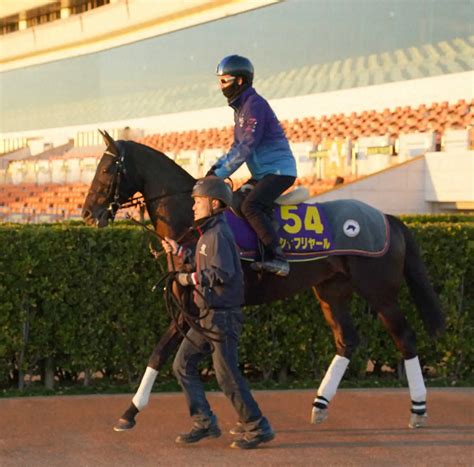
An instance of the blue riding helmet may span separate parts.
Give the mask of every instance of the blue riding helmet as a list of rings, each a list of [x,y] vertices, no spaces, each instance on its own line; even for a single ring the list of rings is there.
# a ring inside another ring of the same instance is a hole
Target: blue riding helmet
[[[219,63],[216,70],[216,74],[219,76],[227,75],[236,76],[240,76],[246,78],[250,85],[252,84],[254,76],[254,68],[250,60],[244,57],[237,55],[230,55],[223,58]]]

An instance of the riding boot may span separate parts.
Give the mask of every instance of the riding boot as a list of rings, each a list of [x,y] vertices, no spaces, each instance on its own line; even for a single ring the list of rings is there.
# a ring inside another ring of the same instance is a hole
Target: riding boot
[[[289,264],[280,246],[279,246],[272,249],[272,253],[270,258],[266,258],[262,261],[252,263],[252,269],[259,271],[269,272],[280,276],[285,277],[289,274]]]

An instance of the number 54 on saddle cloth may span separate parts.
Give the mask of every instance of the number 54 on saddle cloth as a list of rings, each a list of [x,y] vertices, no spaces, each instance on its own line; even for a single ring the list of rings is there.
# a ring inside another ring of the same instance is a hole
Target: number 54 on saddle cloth
[[[280,244],[287,257],[290,261],[307,261],[325,256],[336,255],[354,255],[374,257],[385,254],[389,246],[390,239],[388,222],[385,215],[380,211],[362,202],[355,200],[339,200],[323,203],[303,203],[292,205],[284,205],[276,206],[274,212],[274,218],[279,227]],[[240,249],[241,259],[254,260],[258,255],[258,240],[256,234],[247,222],[228,209],[226,216]]]

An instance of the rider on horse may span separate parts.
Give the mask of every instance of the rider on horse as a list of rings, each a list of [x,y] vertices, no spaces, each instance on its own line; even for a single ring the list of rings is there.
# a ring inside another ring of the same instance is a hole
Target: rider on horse
[[[214,438],[221,435],[217,420],[206,399],[198,368],[200,362],[211,350],[213,364],[219,385],[232,404],[239,417],[238,432],[242,436],[233,442],[231,447],[243,449],[253,448],[274,438],[274,433],[268,421],[263,415],[239,369],[238,356],[238,343],[243,321],[241,306],[244,301],[244,289],[243,274],[239,256],[233,235],[222,212],[232,202],[232,192],[229,186],[221,179],[215,176],[209,176],[197,181],[193,189],[194,204],[193,208],[196,227],[201,235],[197,243],[194,258],[189,250],[183,252],[177,242],[169,238],[163,239],[163,247],[167,252],[180,255],[191,264],[195,272],[179,272],[175,278],[183,287],[190,286],[194,288],[194,300],[200,311],[200,324],[209,332],[213,333],[218,337],[212,343],[200,332],[193,327],[187,334],[187,339],[183,340],[174,361],[173,370],[186,396],[190,413],[194,423],[191,432],[179,436],[176,440],[177,444],[187,444],[197,442],[204,438]]]
[[[235,172],[245,161],[253,177],[244,185],[252,185],[253,188],[242,203],[241,210],[248,222],[252,226],[263,245],[264,251],[262,261],[253,264],[254,269],[266,271],[282,276],[289,275],[289,265],[280,246],[279,237],[272,224],[272,213],[274,201],[293,184],[296,178],[296,163],[281,125],[267,101],[256,92],[252,85],[254,74],[254,67],[247,58],[236,55],[224,57],[216,68],[221,90],[234,110],[234,142],[229,151],[217,160],[207,174],[225,178]]]

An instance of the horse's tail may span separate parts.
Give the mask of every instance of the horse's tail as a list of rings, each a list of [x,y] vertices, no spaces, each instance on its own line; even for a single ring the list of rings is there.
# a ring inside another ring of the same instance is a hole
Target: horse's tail
[[[412,297],[420,314],[424,324],[425,328],[431,337],[436,338],[442,335],[445,330],[445,318],[437,295],[429,279],[425,264],[422,259],[420,252],[413,235],[406,225],[399,219],[389,215],[396,222],[403,234],[406,246],[404,265],[404,275]]]

